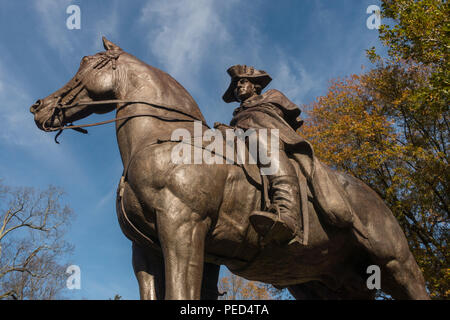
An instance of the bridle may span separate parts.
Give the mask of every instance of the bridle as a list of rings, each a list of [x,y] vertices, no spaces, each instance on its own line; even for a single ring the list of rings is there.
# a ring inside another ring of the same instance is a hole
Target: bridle
[[[100,53],[100,57],[87,66],[80,72],[65,86],[55,93],[59,93],[58,100],[52,114],[47,120],[42,123],[43,130],[49,132],[58,131],[55,137],[55,142],[59,144],[57,139],[65,129],[71,129],[84,134],[89,132],[84,127],[91,127],[143,116],[156,118],[164,121],[181,122],[185,122],[200,121],[204,125],[209,128],[205,121],[185,112],[179,110],[168,105],[159,103],[157,104],[146,101],[134,100],[124,100],[116,99],[92,101],[81,101],[70,104],[83,89],[85,85],[83,81],[94,69],[96,73],[111,62],[112,70],[116,70],[117,66],[116,61],[123,51],[115,49]],[[148,112],[119,117],[109,120],[89,124],[73,125],[71,122],[64,126],[65,120],[64,111],[71,108],[88,105],[124,104],[116,108],[117,111],[131,104],[139,104],[147,105],[172,112],[175,112],[188,118],[189,119],[182,119],[178,117],[170,117]],[[56,128],[46,128],[45,123],[51,119],[53,123],[54,117],[58,117],[60,126]],[[67,92],[66,96],[62,97],[65,92]]]

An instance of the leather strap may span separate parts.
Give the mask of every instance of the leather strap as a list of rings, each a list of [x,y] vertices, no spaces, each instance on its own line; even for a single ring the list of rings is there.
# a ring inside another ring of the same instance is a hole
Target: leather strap
[[[152,113],[145,113],[119,117],[109,120],[88,124],[62,126],[58,128],[50,128],[46,131],[57,131],[62,130],[96,126],[127,119],[136,117],[145,116],[150,116],[158,118],[162,120],[171,121],[199,121],[209,128],[209,126],[202,120],[182,111],[176,109],[167,105],[157,104],[151,103],[146,101],[132,100],[121,100],[116,99],[112,100],[90,101],[83,101],[68,105],[61,108],[62,110],[79,106],[88,105],[101,105],[117,103],[134,104],[138,103],[142,104],[146,104],[158,108],[165,109],[169,111],[176,112],[185,116],[192,118],[190,120],[177,118],[178,117],[167,117],[159,115]],[[123,108],[125,106],[122,106],[117,109]]]
[[[59,144],[57,139],[64,129],[71,129],[87,135],[88,131],[82,128],[97,126],[114,122],[142,116],[154,117],[163,121],[184,122],[200,121],[205,127],[210,128],[204,120],[196,118],[190,114],[184,112],[167,105],[158,104],[137,100],[124,100],[114,99],[112,100],[90,101],[81,101],[73,104],[60,107],[55,107],[61,110],[86,105],[101,105],[117,103],[124,103],[124,105],[117,108],[119,110],[130,104],[134,104],[138,103],[142,104],[146,104],[156,108],[162,109],[180,114],[189,118],[190,119],[181,119],[178,117],[173,116],[173,117],[164,116],[149,112],[150,113],[143,113],[130,115],[121,117],[117,117],[113,119],[89,124],[61,126],[58,128],[44,128],[47,132],[58,131],[57,135],[55,137],[55,142]]]

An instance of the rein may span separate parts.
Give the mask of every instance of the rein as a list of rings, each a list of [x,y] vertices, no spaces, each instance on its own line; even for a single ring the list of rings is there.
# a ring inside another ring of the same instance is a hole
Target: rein
[[[146,116],[157,118],[164,121],[176,121],[183,122],[200,121],[204,125],[209,128],[210,128],[204,121],[182,111],[176,109],[167,105],[156,104],[144,101],[134,100],[122,100],[114,99],[112,100],[108,100],[79,102],[69,105],[60,107],[56,107],[55,109],[62,110],[79,106],[88,105],[100,105],[116,103],[124,103],[124,105],[116,109],[118,110],[130,104],[140,103],[141,104],[146,104],[158,108],[163,109],[181,114],[192,119],[182,119],[175,117],[166,117],[161,115],[157,115],[153,113],[144,113],[125,116],[112,119],[89,124],[61,126],[58,128],[46,128],[48,132],[55,131],[59,131],[55,137],[55,142],[59,144],[57,140],[62,131],[67,129],[71,129],[84,134],[88,134],[87,130],[81,128],[97,126],[114,122],[128,119],[137,117]]]
[[[189,120],[181,119],[174,117],[165,117],[160,115],[156,115],[152,113],[142,113],[130,115],[129,116],[117,117],[113,119],[88,124],[72,125],[66,126],[62,126],[58,128],[47,128],[47,131],[59,131],[67,129],[74,129],[88,127],[92,127],[101,125],[117,121],[138,117],[144,116],[148,116],[157,118],[168,121],[199,121],[209,128],[209,126],[202,120],[197,118],[192,115],[182,111],[176,109],[166,105],[157,104],[145,101],[133,100],[103,100],[99,101],[82,101],[66,106],[61,107],[57,107],[54,109],[62,110],[76,107],[80,106],[91,105],[98,105],[116,103],[124,103],[126,104],[118,108],[119,110],[129,104],[140,103],[149,105],[153,107],[175,112],[179,113],[192,119]]]

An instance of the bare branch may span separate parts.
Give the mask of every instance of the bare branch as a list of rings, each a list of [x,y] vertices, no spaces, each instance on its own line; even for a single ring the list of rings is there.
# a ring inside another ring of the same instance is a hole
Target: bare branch
[[[5,299],[3,298],[11,297],[15,300],[17,300],[17,295],[15,291],[14,290],[10,290],[5,293],[0,295],[0,299]]]
[[[65,284],[65,268],[60,264],[61,258],[71,252],[72,246],[64,240],[65,230],[69,223],[72,212],[67,206],[61,206],[61,197],[63,193],[55,187],[49,187],[46,191],[36,192],[30,188],[8,188],[0,183],[0,209],[4,214],[0,221],[0,299],[10,298],[23,299],[51,299],[57,297]]]

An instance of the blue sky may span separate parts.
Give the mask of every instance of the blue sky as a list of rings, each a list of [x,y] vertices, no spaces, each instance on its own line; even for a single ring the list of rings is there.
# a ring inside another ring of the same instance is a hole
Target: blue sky
[[[65,201],[77,213],[67,239],[76,246],[72,261],[81,267],[81,290],[66,290],[67,298],[108,299],[118,293],[125,299],[139,299],[138,288],[131,265],[131,243],[122,233],[117,222],[115,210],[115,192],[122,170],[122,165],[116,142],[113,124],[90,129],[88,136],[67,131],[60,137],[61,145],[54,144],[53,135],[38,130],[29,111],[31,104],[61,87],[74,75],[83,56],[103,51],[101,40],[102,35],[142,60],[169,73],[192,94],[210,126],[216,121],[228,123],[235,105],[224,104],[221,98],[229,83],[227,68],[235,64],[247,64],[266,71],[274,78],[268,88],[276,88],[283,92],[300,107],[326,92],[330,79],[361,72],[361,65],[370,66],[364,51],[373,46],[381,48],[378,38],[378,31],[366,28],[367,8],[371,4],[380,5],[380,0],[278,0],[227,1],[199,0],[72,1],[62,0],[18,1],[0,0],[0,170],[0,176],[7,185],[44,188],[50,184],[62,187],[67,193]],[[73,3],[81,8],[81,29],[69,30],[66,26],[66,8]],[[92,116],[83,122],[92,122],[112,118],[112,114]]]

